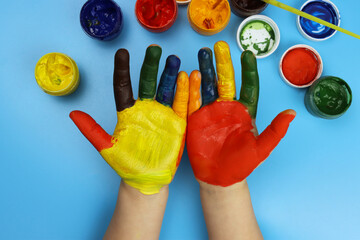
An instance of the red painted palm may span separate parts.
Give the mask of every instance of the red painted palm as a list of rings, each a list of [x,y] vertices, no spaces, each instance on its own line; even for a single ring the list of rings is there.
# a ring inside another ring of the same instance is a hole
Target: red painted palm
[[[214,71],[212,65],[211,49],[202,49],[199,53],[200,71],[206,73],[202,75],[202,97],[209,103],[198,110],[200,104],[193,104],[200,99],[192,96],[198,90],[196,81],[200,81],[200,78],[190,78],[190,100],[187,137],[187,147],[190,160],[195,175],[198,180],[214,185],[228,186],[243,180],[260,164],[269,156],[271,152],[285,135],[290,123],[295,118],[295,111],[287,110],[278,115],[259,137],[255,124],[255,120],[259,88],[256,60],[252,52],[244,52],[242,56],[242,74],[243,78],[240,101],[234,100],[235,94],[235,87],[233,69],[229,49],[226,43],[218,41],[215,45],[215,53],[219,80],[217,85]],[[209,85],[218,88],[204,93],[204,89],[210,89]]]

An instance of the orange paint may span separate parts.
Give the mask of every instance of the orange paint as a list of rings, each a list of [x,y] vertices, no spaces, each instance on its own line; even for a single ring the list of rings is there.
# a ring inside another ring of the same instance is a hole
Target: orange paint
[[[291,50],[287,53],[283,59],[282,64],[282,70],[285,78],[293,84],[299,86],[305,85],[309,83],[315,79],[318,73],[320,66],[319,60],[316,56],[311,50],[304,48],[296,48]]]
[[[237,101],[221,101],[207,105],[191,115],[188,119],[187,144],[188,155],[196,178],[212,185],[227,186],[243,181],[256,167],[268,157],[271,152],[284,136],[289,126],[289,123],[295,118],[295,111],[289,110],[281,113],[276,117],[268,128],[259,136],[254,136],[254,127],[252,123],[252,119],[244,105]]]
[[[188,18],[190,23],[194,30],[202,34],[207,35],[211,35],[221,31],[225,28],[228,23],[230,19],[231,12],[229,2],[226,0],[192,0],[189,5],[188,10]]]
[[[201,74],[198,70],[194,70],[190,75],[190,79],[189,94],[189,102],[188,111],[189,111],[188,115],[190,116],[191,114],[199,109],[201,105],[201,97],[200,93],[201,79]]]

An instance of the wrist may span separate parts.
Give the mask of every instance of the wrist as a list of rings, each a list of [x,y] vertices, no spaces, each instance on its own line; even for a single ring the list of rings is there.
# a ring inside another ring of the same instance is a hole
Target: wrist
[[[207,194],[218,195],[231,194],[229,193],[237,192],[248,191],[248,186],[245,178],[243,181],[231,185],[226,187],[215,185],[210,184],[197,179],[199,183],[200,187],[200,192]]]
[[[154,201],[162,199],[167,199],[169,191],[169,187],[168,185],[164,185],[164,186],[160,188],[159,192],[154,194],[145,194],[136,188],[135,188],[128,184],[123,180],[121,180],[121,182],[119,192],[123,192],[128,196],[140,201],[143,200],[150,200]]]

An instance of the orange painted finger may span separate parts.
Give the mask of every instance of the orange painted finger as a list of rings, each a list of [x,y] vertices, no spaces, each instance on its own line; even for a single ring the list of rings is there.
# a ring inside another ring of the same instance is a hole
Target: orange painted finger
[[[190,75],[190,79],[189,94],[189,103],[188,114],[189,116],[200,108],[201,104],[202,104],[201,99],[200,91],[201,81],[201,75],[199,71],[198,70],[194,70]]]
[[[189,94],[189,78],[186,72],[180,71],[177,77],[176,93],[175,94],[174,101],[172,107],[175,113],[180,117],[184,119],[188,118],[187,117],[188,108]]]
[[[94,119],[89,115],[83,112],[79,111],[73,111],[70,113],[70,117],[82,133],[99,152],[104,149],[106,149],[112,147],[113,143],[111,142],[112,136],[106,133],[106,131],[102,129],[102,127],[96,123]]]
[[[288,129],[289,125],[296,116],[296,112],[293,110],[286,110],[277,115],[270,125],[260,134],[257,140],[257,150],[259,158],[257,158],[261,161],[265,160],[270,154],[280,141],[285,135]]]
[[[235,75],[233,66],[229,47],[227,43],[223,41],[217,41],[214,46],[214,50],[216,62],[216,67],[218,79],[218,92],[220,100],[225,100],[230,101],[235,99],[236,92],[235,87]]]

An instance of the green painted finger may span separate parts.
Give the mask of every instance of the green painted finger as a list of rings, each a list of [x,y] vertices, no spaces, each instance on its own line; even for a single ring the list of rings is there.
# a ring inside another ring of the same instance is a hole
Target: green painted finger
[[[259,96],[259,77],[257,69],[257,63],[256,58],[251,51],[244,51],[241,56],[242,74],[242,81],[240,95],[240,102],[247,106],[250,115],[254,120],[256,117],[258,100]]]
[[[156,45],[151,45],[147,48],[144,61],[141,70],[140,74],[139,93],[139,98],[142,99],[153,99],[155,95],[156,92],[157,78],[159,63],[162,51],[160,46]]]

